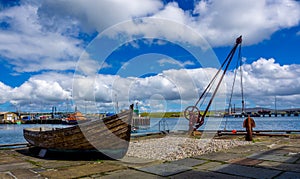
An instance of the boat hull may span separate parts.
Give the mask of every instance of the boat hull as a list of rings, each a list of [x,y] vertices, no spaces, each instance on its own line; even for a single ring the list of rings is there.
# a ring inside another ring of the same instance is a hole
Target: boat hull
[[[84,122],[72,127],[51,129],[39,128],[28,128],[23,130],[24,137],[31,145],[39,148],[52,150],[57,151],[77,151],[98,151],[111,158],[122,158],[126,153],[129,145],[131,129],[132,111],[133,106],[130,109],[121,113],[102,119],[93,120]]]

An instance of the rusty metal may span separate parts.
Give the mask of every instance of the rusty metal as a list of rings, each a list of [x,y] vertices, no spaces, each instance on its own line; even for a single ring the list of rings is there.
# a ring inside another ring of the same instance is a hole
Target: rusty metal
[[[243,125],[244,129],[245,127],[247,132],[245,138],[246,141],[252,141],[252,135],[253,131],[252,133],[254,127],[256,127],[255,122],[253,119],[254,118],[249,117],[251,116],[249,114],[248,117],[244,120]]]
[[[204,123],[204,119],[216,94],[226,72],[231,62],[237,48],[242,42],[242,36],[241,36],[236,39],[236,43],[219,69],[208,85],[203,92],[199,98],[194,106],[190,106],[185,109],[184,113],[184,117],[191,122],[193,122],[196,113],[197,121],[194,127],[194,130],[196,130]],[[210,88],[215,81],[217,77],[222,70],[225,65],[226,63],[226,66],[215,89],[209,102],[203,114],[204,115],[200,115],[200,111],[197,106],[198,104],[203,98]]]
[[[184,117],[189,120],[191,116],[191,114],[195,115],[198,119],[199,118],[201,114],[200,115],[200,111],[197,106],[189,106],[185,109],[184,113]]]

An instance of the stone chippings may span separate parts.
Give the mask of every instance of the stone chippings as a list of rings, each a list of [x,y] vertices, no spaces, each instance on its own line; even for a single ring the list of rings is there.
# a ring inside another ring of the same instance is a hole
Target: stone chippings
[[[200,155],[204,154],[228,149],[236,146],[250,144],[251,142],[236,140],[227,140],[221,139],[223,140],[213,139],[199,139],[187,137],[169,136],[165,136],[167,137],[135,141],[131,142],[128,149],[127,156],[140,158],[160,160],[172,161],[181,159]]]

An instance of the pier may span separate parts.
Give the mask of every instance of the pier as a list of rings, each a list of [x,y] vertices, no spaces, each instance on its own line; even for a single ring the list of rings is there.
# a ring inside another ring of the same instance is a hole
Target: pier
[[[150,117],[143,117],[133,116],[132,121],[132,126],[136,127],[145,128],[149,128],[150,126]]]
[[[250,115],[250,117],[298,117],[300,113],[299,111],[288,111],[276,112],[276,113],[269,111],[262,112],[258,111],[259,112],[246,112],[245,114],[237,113],[233,113],[229,115],[228,114],[224,114],[224,117],[232,117],[236,118],[243,117],[248,117],[246,116]]]

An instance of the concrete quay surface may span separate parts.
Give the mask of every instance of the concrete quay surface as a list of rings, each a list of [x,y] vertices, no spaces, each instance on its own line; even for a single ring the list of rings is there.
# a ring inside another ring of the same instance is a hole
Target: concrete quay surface
[[[109,179],[118,178],[141,178],[145,179],[158,178],[236,178],[300,178],[300,135],[292,135],[289,137],[254,137],[254,142],[248,145],[238,146],[230,149],[179,160],[175,161],[163,161],[144,159],[126,157],[122,160],[110,160],[96,155],[74,154],[70,155],[54,153],[47,154],[44,158],[40,158],[27,148],[5,149],[0,150],[0,179],[56,178],[60,179],[67,178],[82,178],[86,179],[103,178]]]

